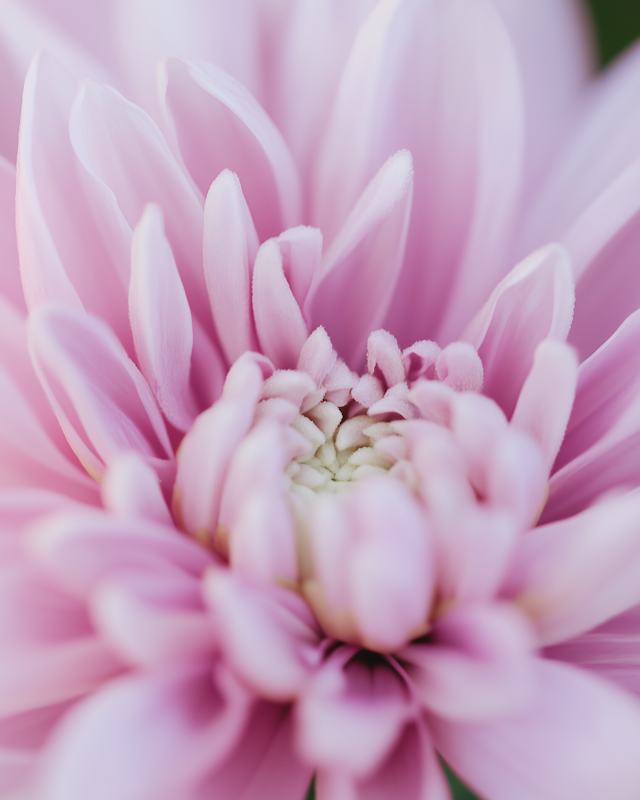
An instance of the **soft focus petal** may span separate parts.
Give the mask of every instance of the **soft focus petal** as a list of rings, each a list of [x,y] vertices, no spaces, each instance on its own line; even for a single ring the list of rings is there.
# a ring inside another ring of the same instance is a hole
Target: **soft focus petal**
[[[110,460],[101,487],[102,502],[105,508],[116,514],[151,520],[159,523],[171,525],[172,521],[156,474],[138,453],[130,450],[119,454]]]
[[[606,500],[571,518],[539,527],[527,533],[520,541],[506,586],[509,594],[518,596],[535,621],[542,643],[552,644],[588,630],[640,602],[640,528],[638,524],[640,509],[640,496],[633,494]]]
[[[539,661],[537,667],[537,688],[531,702],[521,711],[505,719],[473,724],[456,724],[432,717],[431,722],[436,747],[451,766],[476,792],[496,800],[541,800],[598,800],[610,796],[625,800],[633,800],[640,791],[640,770],[635,743],[640,733],[640,707],[630,696],[582,671],[552,662]]]
[[[15,217],[16,177],[15,167],[11,163],[0,157],[0,262],[2,266],[0,273],[0,295],[11,303],[16,310],[25,313],[26,307],[22,287],[18,260]]]

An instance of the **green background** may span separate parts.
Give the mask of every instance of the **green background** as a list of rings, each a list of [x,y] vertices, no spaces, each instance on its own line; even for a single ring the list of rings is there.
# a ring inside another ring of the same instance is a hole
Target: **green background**
[[[632,42],[640,36],[640,0],[584,0],[594,20],[599,56],[601,65],[605,66],[609,63]],[[467,788],[445,767],[452,791],[454,800],[481,800]],[[314,800],[314,794],[312,785],[306,800]]]

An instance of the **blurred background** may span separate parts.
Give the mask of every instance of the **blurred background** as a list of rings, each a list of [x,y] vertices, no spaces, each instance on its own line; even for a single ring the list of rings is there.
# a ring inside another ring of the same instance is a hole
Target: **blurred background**
[[[598,40],[600,59],[601,65],[605,65],[637,38],[640,37],[640,0],[586,0],[586,4],[593,16]]]

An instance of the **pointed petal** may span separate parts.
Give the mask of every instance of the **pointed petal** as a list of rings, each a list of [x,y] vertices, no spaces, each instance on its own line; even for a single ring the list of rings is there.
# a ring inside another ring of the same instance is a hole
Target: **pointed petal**
[[[507,583],[509,593],[518,595],[537,625],[541,641],[546,644],[552,644],[586,631],[640,602],[640,534],[637,521],[640,510],[640,496],[632,492],[625,496],[606,500],[574,517],[535,528],[520,540]]]
[[[635,744],[640,734],[640,707],[632,697],[583,671],[550,661],[538,661],[536,694],[522,711],[505,719],[473,724],[450,723],[435,717],[429,721],[437,749],[458,774],[478,793],[496,800],[540,800],[599,800],[610,795],[623,800],[633,800],[640,791],[640,769]]]
[[[261,241],[299,223],[301,192],[296,167],[282,136],[266,113],[246,88],[220,68],[208,63],[167,58],[164,62],[162,80],[166,113],[174,132],[178,147],[192,176],[202,192],[206,193],[211,183],[223,169],[230,169],[238,175]]]
[[[156,204],[146,206],[144,214],[133,235],[131,277],[129,292],[129,310],[136,351],[143,373],[167,419],[181,431],[188,431],[197,414],[195,401],[190,390],[189,382],[193,344],[193,329],[190,309],[169,243],[164,234],[162,211]]]
[[[573,350],[563,343],[545,339],[536,349],[532,368],[521,390],[512,419],[512,425],[518,429],[524,431],[536,441],[542,450],[549,472],[553,465],[563,440],[573,405],[576,388],[578,369],[577,359]]]
[[[406,151],[400,151],[386,161],[358,199],[341,229],[324,256],[311,304],[312,328],[323,324],[341,357],[353,368],[359,367],[363,359],[368,335],[380,326],[389,307],[402,264],[413,194],[413,167],[411,155]]]
[[[167,234],[192,312],[207,329],[211,329],[210,314],[202,268],[202,249],[203,213],[202,201],[171,153],[163,135],[149,116],[110,87],[86,82],[81,86],[73,107],[69,123],[70,136],[80,167],[84,187],[100,229],[100,234],[109,247],[126,266],[124,285],[128,288],[132,230],[138,223],[148,202],[155,202],[163,209]]]
[[[36,371],[63,430],[79,459],[93,475],[101,475],[107,460],[120,449],[138,450],[161,475],[168,478],[173,469],[173,453],[162,418],[148,386],[110,329],[101,321],[82,312],[59,306],[46,306],[32,313],[29,323],[30,350]]]
[[[573,314],[574,294],[570,264],[564,251],[556,246],[550,246],[533,254],[516,266],[496,288],[485,305],[467,327],[461,338],[476,347],[485,370],[484,393],[496,401],[510,418],[521,389],[533,363],[534,352],[538,344],[546,338],[566,340]]]
[[[204,232],[204,270],[214,324],[227,359],[231,364],[246,350],[258,351],[258,347],[251,305],[251,277],[255,258],[259,244],[257,234],[237,176],[228,170],[223,170],[210,186],[205,205]]]

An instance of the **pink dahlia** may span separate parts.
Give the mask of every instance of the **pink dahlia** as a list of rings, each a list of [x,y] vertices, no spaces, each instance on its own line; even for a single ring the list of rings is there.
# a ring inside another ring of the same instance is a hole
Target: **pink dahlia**
[[[486,800],[636,800],[640,794],[640,457],[640,280],[635,260],[640,244],[640,49],[599,77],[590,77],[589,38],[578,6],[569,0],[273,0],[61,2],[5,0],[0,7],[0,65],[3,69],[0,180],[0,793],[14,800],[302,800],[314,775],[318,800],[447,800],[442,759]]]

